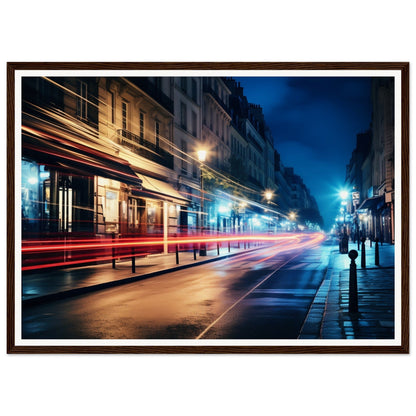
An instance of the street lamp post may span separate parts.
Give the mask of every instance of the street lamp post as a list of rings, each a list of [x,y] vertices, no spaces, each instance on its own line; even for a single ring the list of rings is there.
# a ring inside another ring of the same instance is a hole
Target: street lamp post
[[[267,204],[270,205],[272,197],[273,197],[273,192],[269,190],[266,190],[264,194],[265,197],[267,201]],[[270,232],[271,224],[271,220],[269,215],[268,217],[267,220],[267,230],[269,234]]]
[[[346,212],[347,204],[348,204],[347,200],[349,197],[349,192],[345,190],[341,190],[339,196],[340,194],[341,202],[341,207],[340,211],[342,215],[343,227],[342,233],[340,237],[340,252],[346,254],[348,253],[348,236],[346,226]]]
[[[294,211],[289,212],[287,219],[288,217],[289,221],[289,230],[291,231],[294,231],[297,227],[296,223],[297,215]],[[292,229],[292,224],[293,226],[293,230]]]
[[[206,159],[206,150],[200,150],[197,152],[199,163],[200,161],[200,183],[201,201],[200,222],[201,232],[201,236],[203,235],[204,227],[204,204],[203,183],[203,170],[202,172],[203,163]],[[206,256],[207,254],[206,247],[206,243],[201,241],[200,246],[200,250],[199,255],[202,256]]]

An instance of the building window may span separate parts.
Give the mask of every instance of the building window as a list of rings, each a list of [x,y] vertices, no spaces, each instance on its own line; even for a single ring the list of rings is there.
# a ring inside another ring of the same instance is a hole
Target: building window
[[[88,87],[86,83],[82,81],[79,81],[78,99],[77,106],[77,114],[79,118],[83,119],[87,119],[88,99]]]
[[[140,144],[143,144],[144,140],[144,115],[143,111],[140,111],[139,116],[139,132]]]
[[[181,143],[181,148],[182,152],[181,159],[181,170],[182,174],[187,174],[187,142],[184,140],[182,140]]]
[[[160,77],[155,77],[155,86],[157,90],[161,90],[162,88],[162,78]]]
[[[198,97],[197,96],[197,83],[195,79],[192,79],[191,82],[191,90],[192,98],[194,102],[197,102]]]
[[[181,77],[180,81],[181,87],[181,88],[183,91],[183,92],[187,93],[187,78],[185,77]]]
[[[197,137],[197,115],[193,110],[192,112],[192,135],[196,137]]]
[[[181,104],[181,128],[184,128],[182,129],[187,130],[187,111],[186,104],[182,103]]]
[[[115,124],[115,94],[112,92],[110,92],[110,113],[111,123],[114,124]]]
[[[122,133],[125,138],[127,136],[128,124],[128,102],[123,100],[122,103]]]
[[[155,140],[156,148],[159,148],[160,144],[160,124],[157,120],[155,123]]]

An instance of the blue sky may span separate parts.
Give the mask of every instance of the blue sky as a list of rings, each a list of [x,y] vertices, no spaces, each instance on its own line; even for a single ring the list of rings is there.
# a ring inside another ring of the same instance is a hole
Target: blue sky
[[[296,173],[300,175],[317,200],[326,228],[331,226],[339,208],[337,193],[344,183],[346,168],[356,144],[356,135],[369,129],[371,121],[371,77],[237,77],[249,102],[262,105],[266,121],[272,132],[276,148],[281,155],[283,164],[288,167],[294,167]]]

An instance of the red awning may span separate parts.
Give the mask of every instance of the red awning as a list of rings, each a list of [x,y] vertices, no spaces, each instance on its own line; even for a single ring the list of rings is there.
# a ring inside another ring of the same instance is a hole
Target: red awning
[[[128,162],[114,156],[104,153],[82,144],[72,141],[67,138],[56,137],[47,133],[32,129],[23,127],[22,144],[22,156],[33,160],[38,163],[66,171],[87,176],[100,176],[118,181],[141,188],[141,181],[131,168]]]

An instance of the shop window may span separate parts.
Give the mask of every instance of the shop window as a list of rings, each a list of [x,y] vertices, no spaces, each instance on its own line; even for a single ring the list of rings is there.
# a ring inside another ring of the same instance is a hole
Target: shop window
[[[151,201],[147,201],[147,206],[146,204],[147,212],[147,231],[150,233],[161,233],[163,229],[162,218],[162,210],[161,203]]]
[[[22,231],[23,237],[35,237],[37,232],[44,231],[48,231],[50,224],[50,174],[44,165],[39,165],[30,161],[22,160],[21,170],[22,174],[21,199]]]
[[[61,179],[58,189],[58,232],[72,232],[72,214],[73,196],[72,187],[70,179],[65,177]]]
[[[117,223],[119,215],[118,210],[118,191],[114,191],[106,190],[106,194],[104,211],[104,215],[106,219],[106,223],[107,222]]]
[[[142,227],[143,223],[142,223],[144,207],[144,201],[134,198],[129,198],[128,203],[128,229],[130,233],[134,233],[143,232]]]

